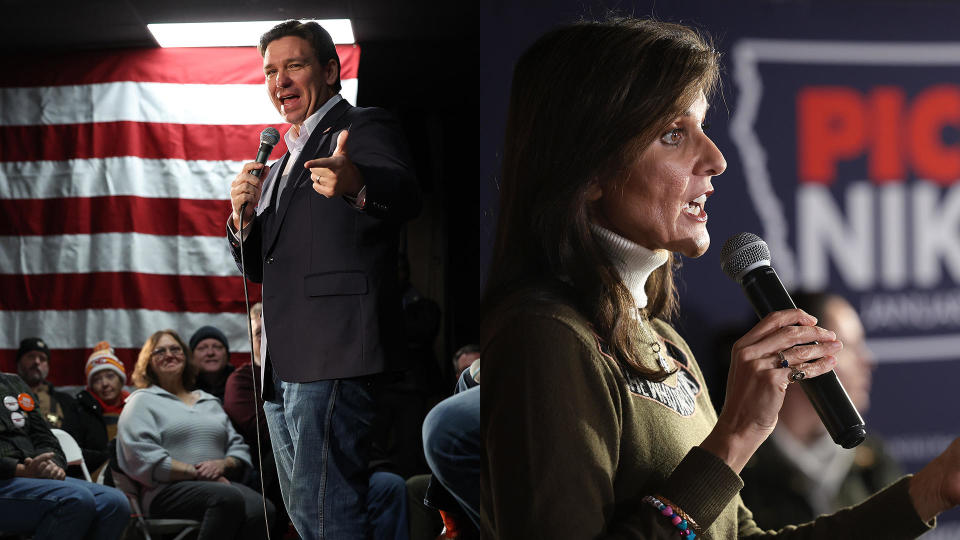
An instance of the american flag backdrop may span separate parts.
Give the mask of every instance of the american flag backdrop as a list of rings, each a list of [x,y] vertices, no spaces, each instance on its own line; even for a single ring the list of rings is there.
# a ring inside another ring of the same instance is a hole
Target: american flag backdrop
[[[229,338],[234,364],[249,358],[242,283],[224,238],[226,220],[230,212],[229,186],[244,162],[255,157],[261,130],[270,125],[286,130],[266,94],[259,52],[253,47],[127,50],[0,60],[0,360],[0,371],[16,372],[15,357],[20,338],[42,336],[51,348],[51,382],[61,385],[84,384],[83,366],[93,346],[102,339],[111,342],[130,374],[144,340],[157,329],[174,328],[186,339],[201,325],[217,325]],[[355,105],[360,48],[355,45],[337,45],[342,67],[343,96]],[[282,139],[271,156],[271,162],[286,152]],[[259,286],[252,286],[251,303],[259,299]]]

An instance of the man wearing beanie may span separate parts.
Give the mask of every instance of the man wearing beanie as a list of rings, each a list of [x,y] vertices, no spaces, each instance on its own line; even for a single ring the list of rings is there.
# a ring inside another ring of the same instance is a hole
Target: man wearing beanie
[[[88,468],[93,469],[103,462],[95,453],[89,454],[89,445],[96,445],[92,440],[92,426],[81,413],[76,400],[66,393],[57,391],[53,385],[46,380],[50,369],[50,350],[45,340],[37,337],[22,339],[17,354],[17,364],[18,374],[31,390],[37,400],[36,407],[38,411],[51,428],[59,428],[65,430],[76,440],[83,451]],[[67,471],[71,476],[82,478],[82,473],[79,467],[72,467]]]
[[[124,366],[115,354],[113,349],[108,342],[102,341],[95,346],[85,365],[85,372],[87,387],[79,392],[76,397],[80,412],[88,426],[88,434],[83,456],[94,477],[98,474],[96,469],[109,459],[108,442],[116,436],[118,419],[126,398],[130,394],[123,387],[127,380]]]
[[[50,350],[45,341],[37,337],[32,337],[21,340],[17,354],[17,366],[18,374],[29,387],[38,400],[37,407],[43,417],[52,428],[63,428],[65,417],[70,414],[74,408],[71,399],[67,394],[55,391],[54,387],[46,381],[50,367],[49,362]],[[68,424],[75,423],[69,420]]]
[[[191,337],[189,343],[192,353],[192,360],[198,371],[197,388],[215,396],[223,402],[227,378],[234,371],[234,367],[229,363],[229,343],[224,333],[214,326],[204,326],[197,330]]]

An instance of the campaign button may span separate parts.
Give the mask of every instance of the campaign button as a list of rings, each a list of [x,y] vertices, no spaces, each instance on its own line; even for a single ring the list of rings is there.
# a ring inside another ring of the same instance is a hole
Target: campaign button
[[[11,419],[13,423],[16,427],[20,428],[24,427],[26,422],[24,416],[19,412],[11,412]]]
[[[17,398],[18,403],[21,409],[27,412],[34,410],[35,404],[33,398],[27,393],[21,393]]]
[[[6,408],[11,411],[17,411],[19,408],[19,406],[17,398],[13,396],[5,396],[3,399],[3,403]]]

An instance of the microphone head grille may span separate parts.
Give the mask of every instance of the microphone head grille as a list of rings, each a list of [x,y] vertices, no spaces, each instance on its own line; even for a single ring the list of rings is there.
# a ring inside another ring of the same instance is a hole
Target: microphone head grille
[[[769,266],[771,261],[770,251],[766,243],[755,234],[745,232],[731,236],[722,247],[720,256],[722,269],[730,278],[738,281],[748,270],[764,265]]]
[[[277,129],[273,127],[267,127],[261,132],[260,137],[260,142],[267,145],[274,146],[278,143],[280,139],[280,135]]]

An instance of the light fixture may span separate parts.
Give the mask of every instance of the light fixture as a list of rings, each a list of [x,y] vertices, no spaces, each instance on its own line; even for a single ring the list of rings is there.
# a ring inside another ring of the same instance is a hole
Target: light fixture
[[[282,21],[245,21],[241,22],[166,23],[152,23],[146,26],[161,47],[199,47],[256,46],[261,35]],[[335,44],[351,44],[355,42],[350,19],[329,19],[327,20],[314,20],[329,32]]]

